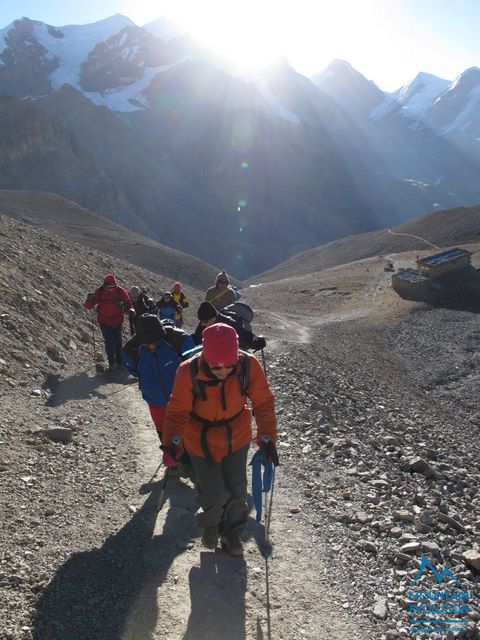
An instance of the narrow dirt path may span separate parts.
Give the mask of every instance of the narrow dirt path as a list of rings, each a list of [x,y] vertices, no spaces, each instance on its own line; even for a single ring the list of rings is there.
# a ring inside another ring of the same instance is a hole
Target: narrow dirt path
[[[429,246],[436,249],[439,249],[438,245],[435,244],[429,241],[428,241],[421,237],[413,234],[395,232],[390,229],[388,229],[388,231],[391,235],[411,237],[419,240],[423,242]]]
[[[214,552],[203,549],[199,539],[200,532],[193,521],[196,503],[193,487],[187,482],[170,481],[167,490],[168,499],[156,522],[151,543],[142,559],[147,579],[130,609],[122,640],[229,640],[259,640],[275,638],[281,640],[307,640],[358,638],[365,637],[358,620],[346,613],[334,596],[334,587],[327,576],[327,570],[312,544],[311,530],[301,514],[291,513],[292,506],[299,503],[298,487],[293,487],[288,475],[288,468],[280,467],[277,475],[271,533],[273,552],[267,560],[262,555],[264,532],[263,525],[256,525],[252,511],[246,536],[244,558],[230,558],[219,549]],[[141,399],[138,391],[133,385],[122,388],[118,398],[127,412],[138,420],[138,444],[142,452],[140,472],[146,480],[150,478],[158,466],[159,458],[157,441],[146,405]],[[156,479],[144,489],[158,492],[163,468]],[[268,578],[270,608],[267,608],[267,572]]]

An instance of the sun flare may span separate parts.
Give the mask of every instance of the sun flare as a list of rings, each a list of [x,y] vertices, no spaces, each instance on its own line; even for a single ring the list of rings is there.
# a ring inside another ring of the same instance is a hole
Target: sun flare
[[[293,67],[305,75],[313,75],[325,68],[332,59],[338,58],[348,60],[360,70],[371,69],[371,76],[387,78],[407,60],[411,67],[415,67],[413,42],[435,49],[425,33],[413,29],[398,0],[308,0],[244,0],[237,2],[230,0],[123,0],[123,12],[140,26],[163,16],[183,33],[188,33],[202,46],[213,52],[218,62],[225,64],[229,69],[255,73],[280,58],[286,58]],[[407,31],[409,35],[408,43],[403,36]]]
[[[163,14],[192,36],[198,42],[230,66],[242,70],[254,70],[264,67],[283,55],[282,44],[284,34],[282,21],[279,21],[278,6],[273,0],[254,1],[250,0],[235,4],[226,0],[187,0],[163,3],[150,0],[138,0],[134,3],[129,1],[125,3],[125,12],[138,24],[144,24]]]

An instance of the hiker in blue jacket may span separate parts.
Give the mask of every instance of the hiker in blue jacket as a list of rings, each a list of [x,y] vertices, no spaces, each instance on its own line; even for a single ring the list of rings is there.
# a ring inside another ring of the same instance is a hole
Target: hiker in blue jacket
[[[182,307],[177,303],[173,297],[171,292],[167,291],[162,296],[156,304],[157,312],[160,319],[170,322],[174,326],[176,326],[176,318],[177,314],[181,313]]]
[[[135,342],[138,346],[138,354],[135,349],[124,348],[123,361],[128,370],[139,378],[139,385],[143,399],[147,402],[160,442],[162,441],[162,433],[166,407],[172,390],[174,378],[183,353],[194,347],[191,337],[182,330],[168,326],[163,326],[157,315],[153,314],[144,314],[137,319],[136,334],[125,347],[131,342]]]

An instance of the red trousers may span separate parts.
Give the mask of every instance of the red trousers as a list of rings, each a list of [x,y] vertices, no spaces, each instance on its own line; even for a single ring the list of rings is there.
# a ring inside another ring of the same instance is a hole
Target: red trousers
[[[150,413],[158,434],[161,436],[163,429],[164,421],[165,419],[166,407],[160,407],[152,405],[149,405]]]

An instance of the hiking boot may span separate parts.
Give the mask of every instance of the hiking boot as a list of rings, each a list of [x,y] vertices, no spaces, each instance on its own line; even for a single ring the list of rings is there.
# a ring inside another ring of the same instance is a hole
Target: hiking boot
[[[221,543],[222,547],[230,556],[243,556],[243,546],[241,540],[239,536],[221,536]]]
[[[203,546],[209,549],[216,549],[218,542],[218,531],[217,527],[207,527],[203,529],[202,538],[202,542]]]

